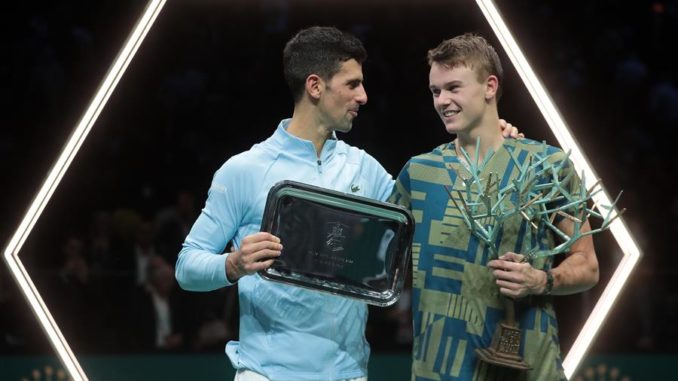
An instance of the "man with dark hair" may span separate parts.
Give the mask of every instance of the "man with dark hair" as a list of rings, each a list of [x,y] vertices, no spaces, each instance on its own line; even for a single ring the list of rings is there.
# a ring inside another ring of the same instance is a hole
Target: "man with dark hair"
[[[270,266],[283,249],[278,237],[259,231],[268,190],[281,180],[292,180],[385,201],[393,190],[393,179],[377,161],[368,154],[337,139],[335,131],[348,132],[367,96],[363,84],[362,63],[367,55],[358,38],[331,27],[312,27],[301,31],[288,42],[284,50],[284,72],[295,102],[292,118],[282,120],[271,137],[248,150],[229,159],[214,175],[205,206],[186,239],[177,261],[176,278],[185,290],[208,291],[237,283],[240,300],[240,342],[228,342],[226,351],[237,371],[236,380],[365,380],[370,349],[364,335],[367,318],[366,304],[354,300],[264,280],[256,272]],[[221,255],[229,240],[233,242],[234,251]]]
[[[501,184],[492,186],[502,189],[516,180],[521,168],[543,150],[542,144],[528,139],[505,139],[496,127],[498,120],[497,106],[503,75],[500,61],[493,47],[482,36],[467,34],[444,41],[429,53],[429,84],[434,106],[449,133],[457,138],[428,152],[411,158],[399,174],[392,201],[409,208],[417,217],[413,249],[413,277],[412,306],[414,330],[412,380],[564,380],[558,339],[557,323],[550,295],[564,295],[583,291],[594,286],[598,279],[598,265],[591,236],[582,237],[572,245],[566,258],[555,268],[550,257],[536,259],[531,263],[523,260],[523,254],[536,241],[546,249],[555,247],[555,238],[549,229],[539,229],[532,237],[529,222],[519,215],[506,220],[497,239],[499,258],[491,258],[488,248],[474,235],[463,221],[462,212],[455,206],[461,204],[460,195],[466,194],[465,181],[472,175],[471,168],[461,150],[484,165],[481,173],[486,181],[491,173]],[[475,349],[489,347],[496,327],[504,315],[503,297],[515,298],[516,319],[523,334],[520,354],[533,369],[524,372],[480,362]],[[573,236],[575,224],[568,218],[558,218],[553,223],[569,236]],[[554,147],[547,147],[548,160],[552,163],[566,160],[566,154]],[[558,175],[560,179],[577,179],[570,162]],[[570,192],[578,188],[578,179],[566,182]],[[582,232],[590,231],[589,222],[584,222]],[[540,185],[548,180],[539,179]]]
[[[335,131],[348,132],[361,106],[367,102],[361,65],[367,54],[358,39],[334,28],[312,27],[301,31],[288,42],[284,50],[284,71],[295,101],[292,118],[281,121],[273,135],[247,151],[230,158],[215,174],[205,206],[186,239],[177,261],[176,278],[185,290],[208,291],[237,283],[240,299],[240,342],[228,342],[226,351],[237,371],[236,380],[341,380],[366,378],[369,349],[364,334],[367,317],[367,306],[358,301],[264,280],[256,272],[270,266],[283,249],[280,240],[269,233],[259,232],[268,190],[281,180],[293,180],[346,192],[359,188],[357,194],[384,201],[392,191],[393,179],[371,155],[336,138]],[[219,256],[231,239],[235,250]]]
[[[352,59],[361,65],[367,57],[367,52],[359,40],[345,33],[338,33],[335,28],[311,27],[306,31],[298,33],[286,45],[283,52],[283,68],[285,78],[295,103],[300,101],[305,91],[306,78],[311,74],[316,74],[325,79],[332,78],[341,68],[342,63]]]

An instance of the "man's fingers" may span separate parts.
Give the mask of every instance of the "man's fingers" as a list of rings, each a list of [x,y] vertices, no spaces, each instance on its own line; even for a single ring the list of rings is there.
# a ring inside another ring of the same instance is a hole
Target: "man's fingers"
[[[247,274],[251,274],[255,272],[269,268],[274,262],[275,258],[280,257],[280,252],[271,250],[261,250],[251,255],[244,259],[241,265],[243,269]]]
[[[501,287],[499,288],[500,294],[513,299],[517,299],[522,298],[528,295],[527,290],[523,288],[517,288],[517,289],[506,287]]]
[[[513,271],[518,272],[523,270],[524,264],[518,263],[511,261],[499,260],[495,260],[488,263],[488,267],[494,270],[499,270],[508,272]]]
[[[273,265],[274,261],[272,258],[271,260],[267,260],[262,262],[258,262],[259,267],[260,267],[258,271],[267,269]]]
[[[524,138],[524,134],[523,133],[519,133],[519,129],[510,123],[503,119],[499,119],[499,124],[503,138]]]
[[[500,288],[504,288],[510,290],[514,290],[516,291],[521,289],[522,287],[521,285],[513,282],[509,282],[504,280],[499,279],[495,282]]]
[[[493,273],[496,279],[515,283],[519,283],[522,284],[523,282],[523,277],[518,273],[510,271],[498,270],[494,270]]]
[[[244,238],[242,241],[242,246],[247,245],[245,244],[255,243],[263,241],[269,241],[273,242],[280,243],[280,239],[276,236],[270,233],[266,232],[258,232]]]
[[[264,241],[259,241],[252,243],[251,242],[246,245],[243,245],[240,250],[248,255],[251,255],[263,250],[281,251],[283,247],[280,243],[272,241],[266,240],[262,240]]]
[[[247,272],[251,272],[260,270],[260,264],[265,262],[272,261],[281,255],[281,251],[274,250],[264,249],[251,254],[244,258],[242,264],[245,268]],[[269,267],[269,265],[265,267]]]
[[[259,261],[254,262],[246,265],[245,268],[247,274],[252,274],[259,271],[264,270],[272,266],[275,260],[271,259],[267,259],[269,260]]]
[[[505,296],[511,298],[515,299],[518,298],[519,294],[515,291],[510,289],[504,288],[500,288],[500,293]]]
[[[507,252],[498,258],[501,260],[515,262],[520,262],[524,259],[524,255],[511,252]]]
[[[265,249],[263,250],[258,251],[251,256],[252,262],[260,262],[269,260],[273,260],[281,255],[281,251]]]
[[[504,263],[506,261],[500,260],[492,260],[488,262],[487,266],[492,269],[503,269],[505,268]]]

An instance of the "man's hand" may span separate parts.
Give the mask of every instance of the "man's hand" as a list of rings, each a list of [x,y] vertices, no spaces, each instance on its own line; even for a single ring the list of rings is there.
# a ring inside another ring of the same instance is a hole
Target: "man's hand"
[[[503,119],[499,119],[499,125],[502,131],[502,134],[504,138],[524,138],[525,136],[524,134],[519,132],[518,128],[509,123],[505,120]]]
[[[535,269],[528,262],[523,262],[524,255],[508,252],[495,260],[490,261],[487,266],[491,268],[496,279],[496,283],[500,288],[500,293],[505,296],[517,299],[533,294],[542,294],[546,286],[546,272]]]
[[[232,252],[227,256],[226,267],[228,281],[233,283],[243,276],[248,275],[267,268],[273,264],[274,259],[280,256],[282,248],[279,238],[267,232],[260,232],[247,236],[242,240],[240,249]]]

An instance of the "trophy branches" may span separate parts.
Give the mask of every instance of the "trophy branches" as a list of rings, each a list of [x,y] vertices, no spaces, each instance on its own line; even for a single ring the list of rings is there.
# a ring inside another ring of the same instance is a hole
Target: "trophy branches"
[[[498,255],[499,244],[497,238],[504,222],[518,214],[529,223],[533,233],[546,229],[552,231],[562,242],[553,248],[543,249],[537,243],[524,253],[526,260],[553,255],[565,252],[581,237],[594,234],[608,229],[611,223],[626,210],[615,213],[615,206],[621,195],[621,191],[611,206],[593,204],[589,208],[589,202],[596,193],[602,191],[600,179],[587,190],[583,171],[580,182],[573,193],[569,182],[577,181],[574,177],[574,171],[564,171],[564,167],[569,165],[569,153],[555,161],[547,152],[547,145],[542,142],[542,153],[536,153],[521,165],[512,152],[508,151],[511,159],[519,170],[519,175],[503,188],[499,188],[499,175],[491,172],[486,179],[481,178],[481,174],[494,153],[490,150],[480,164],[478,158],[480,140],[476,145],[476,154],[474,160],[461,148],[470,176],[462,179],[465,191],[456,190],[446,187],[452,201],[461,214],[466,226],[491,252],[495,259]],[[571,220],[574,224],[574,233],[568,236],[553,223],[557,215]],[[585,233],[580,232],[582,225],[592,217],[602,220],[600,226]],[[561,173],[569,173],[561,179]]]
[[[505,222],[516,216],[525,220],[529,226],[529,237],[523,260],[531,263],[534,259],[566,252],[581,237],[594,234],[608,229],[611,223],[625,211],[616,212],[615,206],[621,195],[621,191],[611,205],[589,205],[594,195],[602,190],[600,179],[587,190],[583,171],[580,180],[575,175],[576,171],[565,168],[571,165],[569,158],[570,152],[564,154],[559,151],[555,154],[548,154],[547,146],[543,141],[540,150],[521,163],[511,150],[507,150],[519,173],[508,183],[500,188],[500,174],[490,173],[485,179],[481,175],[495,152],[489,151],[483,161],[479,163],[480,139],[476,143],[475,158],[471,159],[467,152],[460,147],[463,158],[459,159],[471,175],[462,179],[463,190],[458,190],[445,186],[450,198],[460,213],[465,225],[486,247],[494,258],[499,257],[500,233]],[[490,347],[475,350],[481,360],[497,365],[523,370],[531,368],[519,355],[521,333],[515,320],[515,307],[512,299],[502,297],[505,307],[505,319],[497,327]],[[557,227],[555,220],[559,216],[573,222],[573,232],[570,236]],[[541,238],[550,230],[561,242],[553,247],[541,244]],[[592,218],[600,220],[600,226],[583,233],[581,231],[582,225]]]

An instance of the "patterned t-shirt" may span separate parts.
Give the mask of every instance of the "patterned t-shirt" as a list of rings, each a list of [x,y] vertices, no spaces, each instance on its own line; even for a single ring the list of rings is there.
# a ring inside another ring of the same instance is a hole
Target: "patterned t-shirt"
[[[416,221],[415,235],[412,249],[413,271],[413,308],[414,334],[412,380],[565,380],[562,367],[556,317],[549,297],[533,296],[518,300],[515,304],[516,318],[522,333],[520,353],[533,370],[517,371],[486,364],[478,360],[475,349],[489,347],[497,325],[504,317],[504,298],[500,294],[487,263],[492,257],[488,248],[471,233],[451,197],[458,197],[456,190],[464,190],[462,178],[468,178],[469,172],[457,156],[453,142],[438,147],[431,152],[411,158],[399,174],[391,201],[411,209]],[[550,164],[567,159],[561,150],[528,139],[514,140],[508,138],[486,164],[480,176],[488,177],[490,173],[498,174],[500,190],[520,173],[517,161],[521,166],[537,154],[544,156],[544,147]],[[517,215],[503,223],[499,238],[499,254],[509,251],[523,254],[536,240],[539,245],[553,246],[554,240],[547,228],[531,235],[529,222]],[[552,256],[534,260],[532,264],[537,269],[551,268]],[[557,177],[564,179],[573,166],[568,162]],[[571,187],[578,187],[578,177],[572,176]]]

